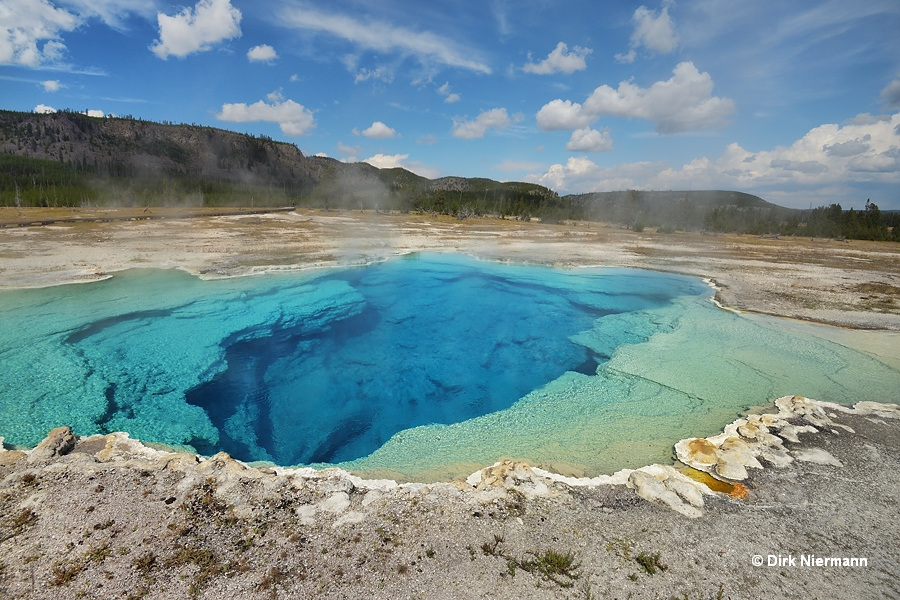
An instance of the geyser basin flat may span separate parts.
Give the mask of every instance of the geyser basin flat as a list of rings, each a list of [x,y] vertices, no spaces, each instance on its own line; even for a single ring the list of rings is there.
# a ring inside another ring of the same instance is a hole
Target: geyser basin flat
[[[130,271],[100,283],[0,293],[0,432],[12,444],[34,445],[55,425],[70,424],[80,436],[122,429],[143,440],[190,446],[207,455],[222,449],[243,460],[269,460],[283,465],[334,463],[366,475],[427,481],[462,476],[501,457],[516,457],[569,474],[591,475],[670,459],[672,444],[683,437],[711,434],[747,408],[783,394],[799,394],[834,402],[885,401],[885,390],[900,390],[900,373],[874,358],[811,334],[783,333],[775,321],[749,320],[714,307],[709,287],[694,278],[625,269],[560,270],[486,263],[451,255],[414,255],[380,264],[316,274],[294,273],[203,282],[179,271]]]

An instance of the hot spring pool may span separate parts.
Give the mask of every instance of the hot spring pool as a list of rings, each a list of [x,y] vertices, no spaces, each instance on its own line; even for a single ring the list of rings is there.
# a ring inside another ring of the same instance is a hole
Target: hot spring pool
[[[282,464],[335,464],[366,476],[428,481],[464,476],[502,457],[519,458],[565,474],[594,475],[671,459],[673,443],[683,437],[712,434],[750,407],[789,393],[835,402],[886,401],[885,390],[900,390],[900,373],[873,357],[815,335],[779,327],[777,320],[748,319],[714,307],[711,288],[695,278],[637,270],[604,268],[568,270],[482,262],[457,255],[415,255],[364,267],[204,281],[177,270],[133,270],[98,283],[0,292],[0,432],[9,444],[34,445],[54,426],[71,425],[78,436],[122,430],[143,441],[190,447],[205,455],[223,450],[242,460]]]

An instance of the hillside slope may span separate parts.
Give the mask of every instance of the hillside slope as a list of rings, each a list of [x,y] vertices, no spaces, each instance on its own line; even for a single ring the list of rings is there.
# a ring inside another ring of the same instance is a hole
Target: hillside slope
[[[534,184],[508,183],[454,177],[430,180],[401,168],[379,169],[366,163],[345,163],[332,158],[304,155],[295,145],[268,138],[195,125],[150,122],[131,118],[95,118],[71,111],[46,114],[0,111],[0,205],[68,205],[86,202],[135,205],[179,203],[208,205],[231,204],[290,204],[348,208],[396,208],[481,213],[503,203],[522,212],[536,212],[543,198],[559,198],[551,190]]]

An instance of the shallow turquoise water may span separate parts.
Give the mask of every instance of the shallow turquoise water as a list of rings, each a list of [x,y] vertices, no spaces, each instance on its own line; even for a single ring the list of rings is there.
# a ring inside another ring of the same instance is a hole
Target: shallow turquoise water
[[[222,449],[243,460],[265,460],[283,464],[337,463],[365,474],[424,480],[458,476],[506,455],[563,471],[590,475],[667,459],[677,438],[714,432],[746,408],[787,393],[834,401],[884,400],[884,389],[900,389],[900,373],[869,356],[812,335],[785,334],[776,324],[755,322],[713,307],[710,289],[695,278],[626,269],[583,269],[571,271],[488,263],[453,255],[416,255],[361,268],[202,281],[179,271],[140,270],[121,273],[104,282],[0,293],[0,433],[11,444],[34,445],[54,426],[70,424],[80,436],[123,429],[141,440],[191,446],[206,455]]]

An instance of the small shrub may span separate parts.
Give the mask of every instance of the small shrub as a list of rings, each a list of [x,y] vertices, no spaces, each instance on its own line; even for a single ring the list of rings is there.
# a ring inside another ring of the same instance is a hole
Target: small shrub
[[[164,566],[169,567],[177,567],[193,563],[199,569],[189,587],[189,593],[192,597],[197,596],[211,578],[223,572],[223,566],[219,563],[216,555],[212,550],[205,548],[182,546],[171,556],[165,561]]]
[[[664,571],[668,569],[668,566],[660,562],[660,553],[658,552],[652,555],[646,553],[642,551],[635,557],[635,561],[649,574],[652,575],[656,573],[657,569]]]
[[[281,582],[285,579],[286,574],[281,572],[276,565],[268,569],[260,582],[257,586],[257,590],[268,590]]]
[[[50,581],[51,586],[58,587],[68,585],[75,576],[82,571],[85,565],[83,561],[79,559],[70,563],[62,562],[58,562],[53,565],[51,572],[53,577]]]
[[[109,520],[103,523],[96,523],[93,527],[94,531],[104,530],[110,527],[115,524],[115,520]]]
[[[563,553],[548,548],[543,553],[532,553],[534,558],[518,562],[518,567],[526,571],[539,574],[545,579],[553,582],[562,587],[569,588],[573,586],[575,580],[579,578],[581,574],[578,570],[582,564],[575,561],[575,553],[570,551]]]
[[[108,544],[105,540],[100,546],[91,548],[85,552],[84,558],[90,562],[101,563],[111,554],[111,550]]]
[[[143,574],[146,575],[153,569],[156,564],[157,556],[152,552],[148,552],[133,560],[132,565]]]

